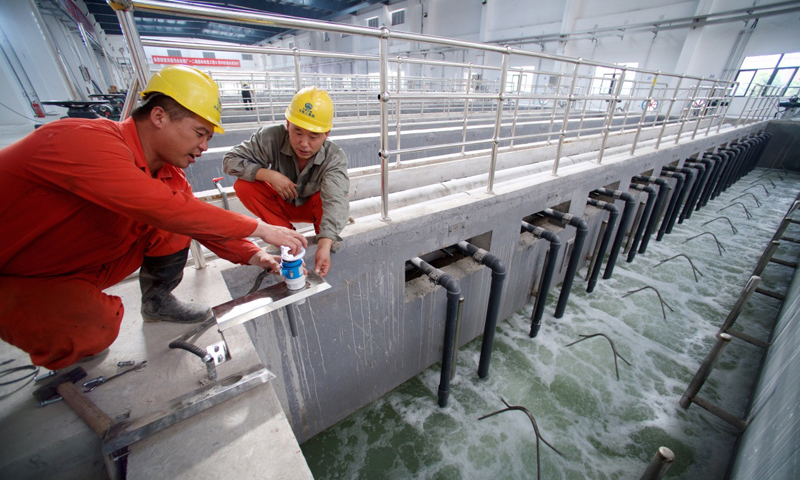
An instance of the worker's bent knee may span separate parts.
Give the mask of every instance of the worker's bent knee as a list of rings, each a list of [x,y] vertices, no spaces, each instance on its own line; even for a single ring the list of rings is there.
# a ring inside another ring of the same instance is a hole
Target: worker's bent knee
[[[32,363],[54,369],[66,367],[85,357],[99,353],[110,345],[117,338],[124,311],[120,297],[106,295],[93,284],[83,279],[71,277],[47,278],[0,277],[0,338],[30,354]]]

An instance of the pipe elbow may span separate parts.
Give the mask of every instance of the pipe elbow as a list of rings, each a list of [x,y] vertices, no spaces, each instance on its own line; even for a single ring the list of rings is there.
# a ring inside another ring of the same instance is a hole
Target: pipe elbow
[[[458,281],[453,277],[443,272],[437,279],[437,283],[448,291],[448,294],[453,295],[461,295],[460,285]]]
[[[569,222],[572,226],[576,227],[578,234],[585,235],[588,233],[588,226],[586,222],[582,218],[572,217]]]

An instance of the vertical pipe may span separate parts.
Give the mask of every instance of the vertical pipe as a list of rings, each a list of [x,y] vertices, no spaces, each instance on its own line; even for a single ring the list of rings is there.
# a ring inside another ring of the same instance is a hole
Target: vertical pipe
[[[298,335],[296,320],[293,304],[290,304],[285,307],[285,311],[290,328],[291,333],[292,337],[297,337]]]
[[[537,237],[546,239],[549,243],[549,250],[539,290],[537,294],[536,300],[531,317],[531,329],[529,335],[532,338],[536,337],[541,327],[541,321],[552,281],[555,271],[561,243],[558,237],[555,233],[522,221],[522,227]]]
[[[674,461],[675,457],[674,453],[669,448],[661,446],[642,475],[639,480],[661,480]]]
[[[633,239],[633,242],[628,252],[628,256],[626,260],[629,263],[633,261],[640,242],[649,227],[649,220],[651,216],[655,215],[656,193],[654,187],[633,184],[631,188],[643,191],[648,195],[644,210],[637,229]]]
[[[455,378],[459,343],[463,312],[463,306],[465,299],[463,296],[459,296],[456,319],[456,329],[455,333],[454,342],[455,348],[453,348],[452,361],[451,359],[450,378],[451,380]]]
[[[294,65],[295,83],[295,91],[299,91],[302,87],[302,84],[300,68],[300,57],[299,50],[296,46],[292,48],[293,54]]]
[[[695,173],[691,169],[685,168],[678,168],[670,166],[664,166],[661,170],[670,172],[683,174],[684,178],[684,182],[678,198],[669,220],[666,232],[667,234],[671,233],[675,223],[683,223],[683,218],[681,215],[681,208],[686,200],[690,191],[694,184]]]
[[[515,104],[512,123],[511,131],[510,138],[511,136],[510,146],[513,147],[518,117],[520,100],[519,95],[520,97],[523,76],[524,72],[520,72],[517,83],[516,92],[517,97],[515,100]]]
[[[458,306],[461,295],[460,287],[455,279],[416,256],[410,260],[413,265],[427,275],[437,284],[447,289],[447,310],[445,323],[443,352],[441,365],[440,382],[438,390],[438,405],[446,408],[449,396],[451,364],[455,345],[456,323]]]
[[[504,94],[508,68],[510,47],[507,46],[503,56],[500,80],[498,100],[494,131],[493,141],[489,174],[488,179],[487,192],[492,194],[494,181],[501,130],[501,123],[503,110]]]
[[[668,206],[663,218],[660,229],[659,229],[656,240],[661,241],[669,226],[670,219],[673,217],[673,211],[677,208],[676,205],[678,202],[683,189],[684,177],[681,173],[665,172],[661,172],[661,176],[676,178],[676,184],[671,197],[668,203]]]
[[[609,256],[604,273],[603,278],[607,279],[611,278],[618,255],[626,233],[629,227],[636,209],[636,202],[633,196],[629,193],[616,190],[612,190],[601,188],[591,193],[605,195],[617,199],[621,199],[625,201],[625,206],[621,215],[620,222]]]
[[[472,257],[475,262],[485,265],[492,270],[492,277],[483,334],[478,372],[479,378],[487,378],[493,346],[495,331],[499,315],[506,273],[506,269],[502,261],[494,255],[467,242],[463,241],[457,244],[458,248],[464,253]]]
[[[659,186],[658,194],[643,237],[642,242],[639,248],[638,253],[642,254],[646,252],[647,245],[652,234],[656,229],[660,214],[663,208],[663,204],[669,190],[669,183],[664,179],[656,177],[635,176],[631,178],[633,181],[644,182],[651,184],[655,184]]]
[[[589,278],[586,291],[590,294],[594,290],[602,265],[614,228],[616,221],[619,216],[619,210],[614,204],[589,198],[586,203],[609,211],[608,223],[601,241]]]
[[[575,240],[565,276],[562,286],[554,316],[559,319],[563,316],[576,272],[582,258],[582,251],[588,231],[588,227],[584,220],[573,215],[555,211],[548,208],[543,211],[544,215],[560,220],[564,225],[568,224],[576,228]]]
[[[381,161],[381,219],[384,221],[389,221],[388,206],[388,179],[389,175],[388,156],[388,79],[389,31],[387,27],[381,26],[380,53],[380,95],[379,97],[380,103],[381,148],[379,154]]]

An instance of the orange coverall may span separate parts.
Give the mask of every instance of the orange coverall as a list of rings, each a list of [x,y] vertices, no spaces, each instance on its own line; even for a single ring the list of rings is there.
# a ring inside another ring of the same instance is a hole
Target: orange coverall
[[[105,295],[102,290],[117,283],[138,269],[144,256],[165,256],[186,248],[192,236],[221,257],[235,263],[245,264],[260,249],[245,238],[255,230],[258,220],[210,206],[195,198],[182,170],[169,164],[159,169],[154,179],[148,168],[133,119],[117,122],[106,120],[65,119],[43,126],[16,143],[0,150],[0,226],[3,233],[0,245],[0,338],[28,352],[34,364],[56,369],[103,350],[116,339],[124,312],[120,297]]]

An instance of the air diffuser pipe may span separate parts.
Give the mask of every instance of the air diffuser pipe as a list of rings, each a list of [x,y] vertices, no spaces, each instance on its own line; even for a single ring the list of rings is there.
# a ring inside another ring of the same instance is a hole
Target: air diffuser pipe
[[[690,219],[701,194],[706,178],[706,167],[704,164],[687,159],[684,163],[684,168],[696,169],[697,171],[694,182],[681,215],[681,219]]]
[[[446,408],[449,395],[450,376],[453,353],[455,346],[456,325],[459,301],[461,294],[459,283],[453,277],[434,267],[417,256],[409,261],[438,285],[447,289],[447,306],[444,335],[444,343],[442,356],[440,381],[438,389],[438,405]]]
[[[603,209],[609,212],[608,224],[604,234],[591,272],[586,291],[590,293],[594,290],[605,255],[619,214],[619,210],[614,204],[590,198],[588,198],[587,204]]]
[[[550,243],[548,259],[544,268],[544,272],[531,318],[531,328],[529,336],[533,338],[537,336],[540,329],[544,310],[557,263],[557,260],[561,245],[558,235],[550,231],[522,221],[522,228],[529,232],[535,236],[546,240]]]
[[[642,254],[645,253],[652,233],[656,230],[663,205],[670,188],[668,181],[662,178],[657,177],[635,176],[631,180],[639,182],[645,182],[651,184],[655,184],[659,186],[658,194],[643,237],[638,253]]]
[[[728,152],[733,156],[723,177],[722,191],[726,190],[734,183],[734,175],[738,168],[738,167],[742,160],[744,150],[742,146],[734,144],[727,147],[723,147],[722,151]]]
[[[476,261],[492,270],[492,277],[483,335],[478,372],[479,378],[486,378],[488,374],[493,346],[494,337],[500,309],[506,273],[506,268],[501,260],[494,255],[465,241],[461,241],[457,245],[458,249]]]
[[[670,223],[669,225],[670,220],[673,216],[673,211],[677,208],[676,204],[680,198],[683,190],[684,180],[684,175],[680,173],[669,172],[667,171],[661,171],[660,176],[676,179],[676,184],[668,204],[667,209],[658,232],[656,240],[661,241],[665,233],[667,233],[668,227],[671,232]]]
[[[574,277],[582,257],[582,251],[588,231],[588,226],[584,220],[575,216],[552,210],[548,208],[543,211],[544,215],[561,221],[564,225],[568,224],[576,228],[576,233],[575,240],[564,280],[562,286],[554,316],[559,319],[563,316],[574,279]]]
[[[628,263],[632,262],[635,256],[639,243],[643,237],[644,233],[648,228],[649,219],[655,212],[654,207],[657,195],[656,196],[656,191],[653,187],[645,185],[631,184],[629,187],[647,193],[647,198],[644,210],[638,226],[626,260]]]
[[[738,147],[741,151],[739,160],[731,177],[730,181],[730,185],[732,185],[738,181],[746,170],[752,153],[752,142],[748,139],[740,139],[732,143],[734,148]]]
[[[694,210],[699,210],[706,205],[710,194],[713,188],[713,178],[716,170],[716,166],[719,160],[719,156],[715,155],[704,154],[702,158],[694,160],[704,164],[706,168],[706,178],[701,192]]]
[[[613,190],[601,188],[593,191],[592,193],[608,196],[617,199],[621,199],[625,201],[625,206],[621,215],[620,223],[609,256],[604,273],[603,278],[607,279],[611,278],[618,255],[626,233],[633,219],[636,209],[637,203],[635,198],[630,193],[617,190]]]
[[[711,198],[713,200],[722,193],[725,188],[725,182],[735,156],[736,152],[721,146],[716,152],[724,158],[721,170],[714,189],[714,193]]]
[[[690,168],[684,167],[679,168],[667,165],[661,168],[664,170],[674,172],[679,172],[685,174],[685,180],[678,203],[672,213],[672,217],[668,228],[667,233],[671,233],[672,229],[676,220],[680,225],[685,218],[686,210],[685,205],[688,204],[688,200],[696,185],[696,172]],[[684,206],[683,210],[681,212],[681,206]]]

